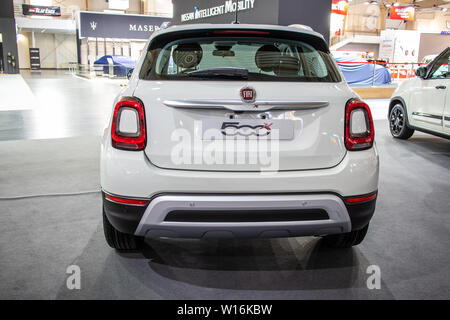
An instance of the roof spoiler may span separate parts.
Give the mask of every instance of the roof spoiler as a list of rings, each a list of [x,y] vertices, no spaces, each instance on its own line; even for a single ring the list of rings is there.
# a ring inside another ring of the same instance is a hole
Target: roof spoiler
[[[312,28],[309,26],[301,24],[292,24],[287,27],[291,27],[305,30],[314,31],[313,28]]]
[[[173,24],[169,21],[165,21],[167,22],[163,22],[160,26],[160,30],[162,30],[166,29],[172,25]]]

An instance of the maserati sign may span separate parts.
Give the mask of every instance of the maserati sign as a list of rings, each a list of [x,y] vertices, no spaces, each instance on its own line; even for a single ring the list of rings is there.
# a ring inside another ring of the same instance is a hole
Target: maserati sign
[[[90,37],[105,38],[132,39],[148,39],[154,31],[156,31],[160,29],[161,24],[172,21],[168,18],[139,15],[117,14],[111,14],[87,12],[80,12],[79,17],[79,34],[80,38]]]

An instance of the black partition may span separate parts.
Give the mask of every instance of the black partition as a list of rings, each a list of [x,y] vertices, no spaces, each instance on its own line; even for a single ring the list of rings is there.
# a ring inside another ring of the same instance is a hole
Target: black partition
[[[238,0],[240,8],[238,15],[238,21],[241,23],[274,24],[279,25],[302,24],[309,25],[316,31],[322,34],[327,42],[329,41],[330,26],[331,0]],[[231,23],[235,18],[235,0],[173,0],[174,13],[173,20],[173,24],[198,23]]]
[[[2,50],[3,72],[11,74],[19,73],[19,63],[18,58],[17,39],[16,30],[14,16],[14,11],[13,0],[2,0],[0,7],[0,32],[2,35]]]
[[[279,4],[278,19],[280,25],[303,24],[310,26],[316,31],[322,34],[327,42],[329,42],[330,32],[330,20],[332,0],[317,0],[313,1],[309,0],[278,0]]]

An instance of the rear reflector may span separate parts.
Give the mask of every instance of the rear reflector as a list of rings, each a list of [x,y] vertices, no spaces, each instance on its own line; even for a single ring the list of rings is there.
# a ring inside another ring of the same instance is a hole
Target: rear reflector
[[[140,206],[145,205],[149,202],[146,200],[142,200],[130,199],[112,196],[107,194],[105,194],[105,198],[110,201],[118,203],[126,204],[131,205],[138,205]]]
[[[217,34],[224,34],[231,35],[236,34],[247,35],[268,35],[271,33],[267,31],[245,30],[216,30],[212,33]]]
[[[368,149],[372,147],[374,139],[374,127],[371,112],[369,106],[365,102],[351,99],[347,104],[345,115],[345,144],[347,149],[351,151],[362,150]]]
[[[376,197],[377,194],[376,193],[368,196],[356,197],[347,198],[346,197],[345,202],[351,204],[363,202],[367,201],[372,200]]]
[[[122,98],[116,105],[113,116],[111,130],[112,146],[115,148],[125,150],[138,151],[144,149],[146,144],[146,128],[144,110],[143,105],[136,98]]]

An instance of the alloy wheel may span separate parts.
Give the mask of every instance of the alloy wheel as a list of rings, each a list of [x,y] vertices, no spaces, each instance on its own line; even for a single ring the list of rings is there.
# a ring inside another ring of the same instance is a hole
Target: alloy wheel
[[[393,135],[398,137],[401,133],[405,125],[405,115],[403,109],[401,105],[397,104],[398,105],[395,105],[391,111],[390,118],[390,129]]]

